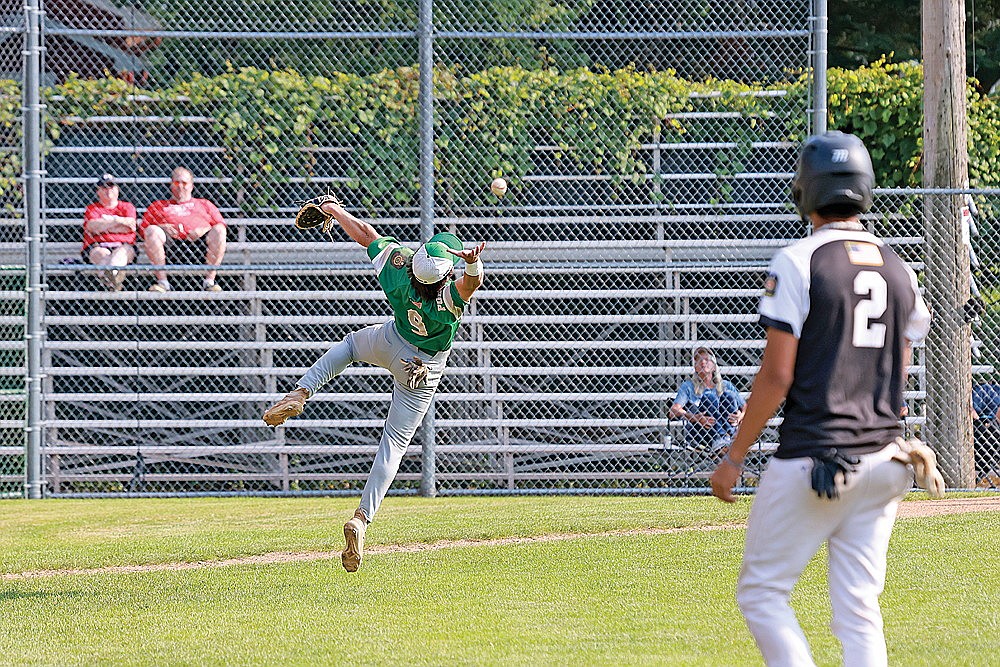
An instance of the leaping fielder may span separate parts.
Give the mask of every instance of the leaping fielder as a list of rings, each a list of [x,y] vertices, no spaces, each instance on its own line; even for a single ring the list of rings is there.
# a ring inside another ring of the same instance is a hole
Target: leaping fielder
[[[341,558],[347,572],[356,572],[362,562],[365,528],[372,521],[393,480],[412,437],[428,409],[443,374],[464,308],[483,281],[483,263],[479,258],[485,242],[466,250],[456,235],[448,233],[437,234],[415,252],[401,245],[395,238],[382,236],[369,224],[352,215],[333,197],[324,197],[305,204],[296,221],[299,227],[330,226],[334,219],[349,237],[365,247],[395,317],[389,321],[350,333],[323,355],[301,378],[294,389],[264,413],[263,420],[272,427],[302,413],[306,401],[351,364],[360,361],[386,368],[394,377],[392,398],[379,446],[357,510],[344,527],[346,545]],[[466,263],[463,275],[453,280],[453,268],[460,258]]]

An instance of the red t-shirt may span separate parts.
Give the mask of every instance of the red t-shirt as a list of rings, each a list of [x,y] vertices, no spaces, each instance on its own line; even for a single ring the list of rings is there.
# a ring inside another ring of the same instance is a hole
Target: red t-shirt
[[[98,234],[91,234],[87,227],[87,223],[92,220],[99,220],[105,215],[111,215],[125,217],[136,218],[136,209],[131,203],[119,200],[118,204],[113,208],[106,208],[97,203],[93,203],[87,206],[84,213],[83,234],[83,247],[85,248],[95,243],[109,242],[118,242],[130,244],[134,244],[136,239],[135,231],[121,232],[106,232]]]
[[[144,236],[146,228],[153,225],[173,225],[179,229],[179,239],[186,239],[189,235],[197,237],[201,234],[191,234],[216,225],[225,225],[222,215],[216,206],[208,200],[200,198],[194,198],[181,204],[171,200],[160,200],[152,202],[145,212],[140,227],[140,231]]]

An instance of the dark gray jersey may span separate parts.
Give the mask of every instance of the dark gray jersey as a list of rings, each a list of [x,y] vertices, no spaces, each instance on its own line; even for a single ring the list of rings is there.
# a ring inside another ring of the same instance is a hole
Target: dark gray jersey
[[[872,234],[834,223],[782,250],[773,258],[760,305],[760,324],[794,334],[799,340],[793,382],[786,399],[777,458],[792,458],[812,455],[831,446],[859,453],[877,451],[899,435],[898,415],[902,404],[902,368],[906,343],[924,338],[931,318],[921,297],[913,271],[890,249]]]

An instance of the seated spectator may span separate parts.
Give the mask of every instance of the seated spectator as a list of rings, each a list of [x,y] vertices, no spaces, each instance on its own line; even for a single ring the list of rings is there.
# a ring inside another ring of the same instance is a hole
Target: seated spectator
[[[973,385],[972,397],[974,444],[974,454],[977,482],[987,482],[986,486],[1000,484],[1000,384],[990,383]]]
[[[984,383],[973,386],[972,394],[973,414],[973,419],[976,420],[982,419],[995,421],[1000,419],[1000,384],[996,384]]]
[[[112,175],[105,173],[96,182],[97,202],[89,204],[84,211],[82,257],[84,262],[109,268],[99,271],[97,276],[103,286],[112,291],[121,291],[126,274],[119,267],[123,267],[134,261],[136,256],[136,208],[130,203],[119,199],[119,188]]]
[[[685,430],[687,446],[720,455],[728,448],[737,425],[743,420],[745,401],[732,383],[722,379],[714,353],[708,347],[700,346],[695,349],[693,355],[694,372],[691,379],[683,382],[679,388],[670,410],[672,416],[686,420]]]
[[[187,257],[192,257],[191,251],[198,250],[198,256],[192,261],[182,263],[200,263],[203,254],[205,264],[216,266],[221,264],[225,252],[227,227],[217,207],[211,202],[205,199],[193,197],[193,173],[184,167],[177,167],[172,171],[170,188],[172,199],[154,201],[145,212],[139,231],[144,236],[146,253],[153,265],[166,265],[166,251],[183,253]],[[169,292],[171,288],[166,271],[162,269],[155,271],[156,282],[148,290],[155,292]],[[220,291],[221,287],[215,282],[217,271],[213,268],[206,272],[203,288],[209,291]]]

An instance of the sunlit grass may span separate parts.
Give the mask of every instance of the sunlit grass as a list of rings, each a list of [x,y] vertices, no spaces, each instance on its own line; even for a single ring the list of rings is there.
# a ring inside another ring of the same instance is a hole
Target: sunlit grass
[[[742,549],[743,529],[606,536],[607,531],[731,524],[745,521],[749,500],[730,507],[708,498],[389,498],[370,532],[371,544],[382,545],[581,532],[568,540],[511,544],[468,544],[412,553],[369,554],[358,574],[345,573],[337,560],[155,572],[79,574],[0,582],[0,654],[6,664],[419,664],[575,664],[749,665],[762,663],[735,605],[734,590]],[[281,499],[87,500],[3,503],[0,538],[4,571],[187,561],[281,551],[340,550],[342,525],[354,507],[347,499]],[[989,664],[1000,618],[999,513],[983,513],[898,521],[891,548],[889,580],[883,600],[891,664],[924,665]],[[823,555],[811,564],[792,598],[820,665],[839,665],[839,648],[830,633]]]

